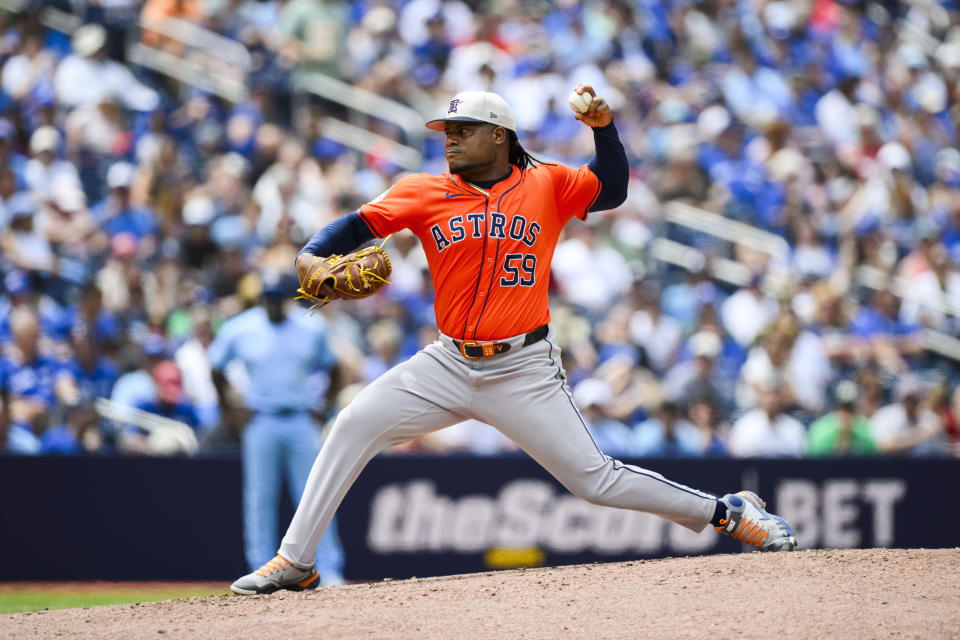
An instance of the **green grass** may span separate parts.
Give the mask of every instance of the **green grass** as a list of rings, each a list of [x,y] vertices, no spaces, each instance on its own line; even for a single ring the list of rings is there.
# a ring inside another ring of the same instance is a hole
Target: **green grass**
[[[228,593],[226,585],[210,583],[142,583],[132,584],[99,582],[68,584],[0,584],[0,615],[37,610],[86,607],[115,604],[127,604],[223,594]]]

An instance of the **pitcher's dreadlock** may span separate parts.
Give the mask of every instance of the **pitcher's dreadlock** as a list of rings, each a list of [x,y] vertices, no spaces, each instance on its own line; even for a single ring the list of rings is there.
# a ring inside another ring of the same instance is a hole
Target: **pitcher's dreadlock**
[[[531,168],[536,164],[547,164],[540,160],[535,158],[525,151],[519,143],[517,135],[512,131],[508,130],[510,147],[509,162],[516,165],[522,170]]]

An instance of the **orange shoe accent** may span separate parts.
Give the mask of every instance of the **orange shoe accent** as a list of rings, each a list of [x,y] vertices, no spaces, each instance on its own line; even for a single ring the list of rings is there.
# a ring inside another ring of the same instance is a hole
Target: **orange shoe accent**
[[[736,531],[730,534],[730,536],[742,542],[758,547],[762,546],[771,533],[752,520],[743,519]]]
[[[761,547],[769,536],[769,532],[761,526],[749,519],[742,519],[737,529],[731,533],[731,537],[756,547]]]
[[[302,581],[297,583],[298,586],[306,588],[312,583],[319,578],[318,574],[315,570],[308,578]]]
[[[292,564],[284,558],[278,554],[271,560],[266,563],[255,572],[257,575],[265,576],[276,571],[282,570],[286,568],[292,567]]]
[[[719,524],[718,526],[714,526],[715,530],[719,531],[723,531],[726,527],[726,526],[729,522],[728,519],[724,518],[719,520]]]

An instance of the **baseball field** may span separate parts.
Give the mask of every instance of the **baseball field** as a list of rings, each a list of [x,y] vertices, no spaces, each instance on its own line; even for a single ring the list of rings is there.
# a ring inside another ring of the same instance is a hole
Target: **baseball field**
[[[74,608],[119,604],[128,604],[195,597],[229,593],[228,584],[216,582],[100,582],[26,582],[0,583],[0,615],[32,611]]]
[[[101,639],[176,638],[440,638],[688,638],[789,638],[793,639],[956,638],[960,624],[960,549],[874,550],[812,550],[786,554],[753,553],[508,571],[352,585],[301,593],[286,592],[265,596],[211,595],[137,604],[102,604],[89,589],[83,608],[33,611],[0,616],[0,638],[33,639],[61,637]]]

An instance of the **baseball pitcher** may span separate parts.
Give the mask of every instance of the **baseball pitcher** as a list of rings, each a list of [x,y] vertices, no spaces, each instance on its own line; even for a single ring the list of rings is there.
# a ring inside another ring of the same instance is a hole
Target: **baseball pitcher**
[[[366,387],[339,415],[312,468],[301,500],[275,558],[231,586],[235,593],[246,595],[316,587],[319,578],[314,565],[316,547],[344,496],[368,461],[383,449],[471,418],[493,425],[508,436],[574,494],[592,503],[649,512],[698,532],[708,525],[765,551],[791,551],[797,544],[787,521],[768,512],[756,494],[744,491],[719,498],[606,456],[594,443],[570,394],[558,347],[549,328],[548,285],[552,257],[563,226],[573,218],[619,206],[627,196],[628,163],[608,105],[590,86],[578,85],[568,101],[577,119],[593,129],[596,151],[592,162],[576,169],[534,160],[518,142],[514,114],[504,99],[490,92],[468,91],[455,95],[442,117],[427,122],[427,128],[443,132],[449,171],[439,176],[422,173],[403,177],[382,196],[319,231],[296,259],[302,296],[321,302],[361,296],[380,288],[390,264],[370,251],[338,271],[345,255],[366,242],[409,228],[423,244],[435,290],[435,309],[440,338]]]

